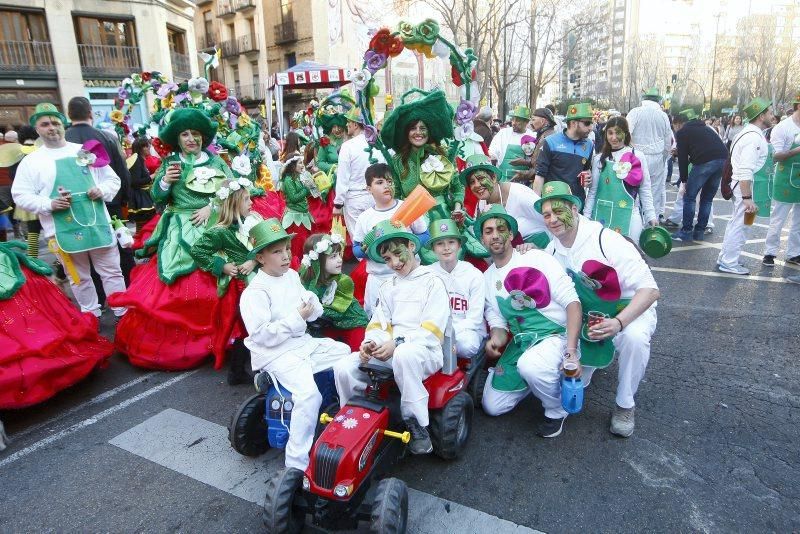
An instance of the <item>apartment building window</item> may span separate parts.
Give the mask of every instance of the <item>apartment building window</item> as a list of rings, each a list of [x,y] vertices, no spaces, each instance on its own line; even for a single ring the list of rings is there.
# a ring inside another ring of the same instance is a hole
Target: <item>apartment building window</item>
[[[139,55],[135,34],[134,21],[100,16],[75,16],[74,22],[82,71],[83,75],[90,78],[101,76],[124,76],[133,71],[141,70]]]
[[[280,4],[281,8],[281,20],[284,22],[288,22],[293,20],[293,4],[292,0],[281,0]]]
[[[255,38],[256,32],[255,22],[253,18],[249,18],[251,19],[247,19],[249,31],[249,35],[253,36],[253,38]]]
[[[7,73],[12,72],[36,72],[52,74],[56,72],[44,14],[40,12],[19,12],[0,10],[0,69]]]
[[[285,55],[286,62],[287,64],[287,68],[289,68],[293,67],[297,64],[296,57],[296,53],[292,52]]]
[[[228,24],[227,27],[228,38],[231,40],[235,39],[236,36],[234,24]]]
[[[167,28],[169,45],[170,51],[182,54],[187,54],[186,35],[184,31],[172,28],[168,26]]]
[[[79,44],[112,46],[123,47],[133,47],[137,46],[133,21],[125,21],[109,19],[80,16],[75,18],[75,23],[77,34]]]
[[[0,10],[0,41],[23,41],[27,42],[34,41],[48,42],[49,40],[45,18],[43,13],[25,12],[19,12]]]

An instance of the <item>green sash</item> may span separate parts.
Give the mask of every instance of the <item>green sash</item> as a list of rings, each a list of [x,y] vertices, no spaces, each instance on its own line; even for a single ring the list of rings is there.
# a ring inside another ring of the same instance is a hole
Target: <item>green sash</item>
[[[522,149],[521,145],[515,145],[509,144],[506,148],[504,158],[498,167],[501,172],[500,181],[510,181],[514,176],[517,171],[522,171],[529,170],[527,167],[513,166],[510,162],[516,159],[522,159],[526,157]]]
[[[758,216],[769,217],[771,210],[771,201],[774,193],[773,189],[774,185],[775,167],[773,159],[774,150],[771,144],[768,144],[768,154],[763,166],[754,174],[752,195],[754,202],[758,208]],[[800,193],[800,188],[796,190]]]
[[[774,200],[786,203],[800,203],[800,153],[777,164],[774,175],[773,198]],[[793,149],[800,145],[793,143],[790,149]],[[767,158],[771,161],[771,156]]]
[[[631,218],[633,214],[635,201],[624,186],[623,180],[619,179],[613,169],[613,161],[606,161],[597,185],[594,210],[592,215],[592,219],[601,223],[604,227],[624,235],[629,235]]]
[[[582,306],[583,316],[583,323],[580,336],[581,356],[581,365],[602,368],[607,366],[612,362],[615,350],[612,338],[598,341],[591,341],[588,336],[588,312],[593,311],[600,312],[610,317],[614,317],[628,305],[631,299],[622,299],[614,301],[604,300],[597,296],[594,288],[596,283],[581,271],[577,272],[567,268],[568,273],[572,279]]]
[[[519,359],[526,350],[549,337],[565,333],[566,329],[545,316],[535,308],[525,308],[518,310],[511,305],[512,297],[502,298],[498,296],[497,299],[501,313],[507,321],[512,337],[496,365],[491,385],[495,390],[508,392],[524,390],[529,386],[519,374],[517,365]]]
[[[56,159],[56,177],[50,198],[59,198],[59,186],[70,191],[72,200],[69,209],[52,212],[55,229],[55,238],[60,248],[67,253],[76,253],[110,246],[114,244],[113,232],[102,198],[93,200],[88,198],[87,191],[96,186],[88,166],[79,166],[75,157]]]

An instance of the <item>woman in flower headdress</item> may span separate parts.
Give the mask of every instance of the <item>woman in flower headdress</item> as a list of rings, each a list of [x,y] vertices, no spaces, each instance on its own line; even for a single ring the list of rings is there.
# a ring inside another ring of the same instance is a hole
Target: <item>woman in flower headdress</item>
[[[653,201],[650,178],[647,165],[643,164],[631,146],[631,136],[626,118],[620,116],[609,119],[603,131],[604,141],[602,152],[594,156],[592,167],[592,181],[587,197],[584,213],[586,217],[600,222],[607,228],[612,229],[638,242],[645,220],[654,227],[657,223]]]
[[[207,150],[217,131],[217,126],[203,111],[193,108],[182,108],[171,112],[159,133],[159,140],[174,148],[174,152],[165,158],[155,176],[151,192],[155,203],[166,206],[155,230],[136,255],[143,256],[155,254],[155,258],[137,269],[126,292],[109,297],[111,305],[128,307],[128,312],[118,325],[115,340],[116,349],[127,355],[133,364],[142,367],[167,370],[181,370],[199,366],[211,353],[213,330],[213,310],[218,300],[216,278],[200,269],[190,255],[190,249],[202,234],[212,213],[211,204],[222,182],[233,178],[230,168],[220,157]]]
[[[314,186],[311,175],[302,162],[302,156],[296,154],[288,159],[283,165],[281,173],[281,181],[280,188],[286,202],[286,209],[281,223],[285,229],[296,236],[291,245],[293,259],[299,260],[302,255],[302,244],[311,233],[314,220],[309,211],[308,199]]]

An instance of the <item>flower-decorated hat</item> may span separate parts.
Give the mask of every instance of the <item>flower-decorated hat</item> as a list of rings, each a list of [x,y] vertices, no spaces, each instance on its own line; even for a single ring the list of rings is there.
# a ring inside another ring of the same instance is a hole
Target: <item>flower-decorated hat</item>
[[[501,176],[501,171],[496,166],[492,164],[489,158],[484,153],[477,153],[470,156],[466,159],[466,166],[459,176],[465,184],[471,174],[479,170],[484,170],[492,174],[496,177]]]
[[[69,122],[65,116],[59,111],[54,104],[45,102],[36,105],[34,112],[29,119],[29,124],[34,127],[38,119],[43,116],[53,116],[59,119],[65,127]]]
[[[166,124],[159,131],[158,137],[164,142],[177,149],[179,145],[178,139],[181,132],[188,130],[195,130],[201,133],[203,140],[203,148],[206,148],[212,141],[216,135],[218,124],[214,122],[203,112],[195,108],[181,108],[173,111],[165,117]]]
[[[698,116],[694,109],[690,108],[688,108],[681,111],[680,111],[679,115],[683,116],[683,118],[687,121],[693,120],[698,118]]]
[[[288,234],[283,227],[280,221],[274,217],[260,222],[255,225],[250,229],[249,236],[253,246],[252,250],[248,253],[248,259],[255,259],[256,254],[268,246],[274,243],[282,240],[295,238],[295,234]]]
[[[752,99],[743,110],[743,113],[747,122],[751,122],[753,120],[766,110],[772,105],[771,101],[757,96],[756,98]]]
[[[516,105],[509,114],[512,117],[521,119],[526,120],[530,120],[530,111],[528,107],[523,105]]]
[[[378,251],[381,244],[388,240],[395,238],[402,238],[410,240],[415,246],[418,252],[420,248],[420,242],[419,238],[400,222],[395,222],[388,220],[384,220],[377,224],[373,230],[365,237],[363,245],[367,247],[367,253],[370,259],[379,263],[385,263],[383,259]]]
[[[594,116],[591,104],[589,103],[576,103],[578,104],[573,104],[568,107],[565,121],[567,122],[571,120],[593,120]]]
[[[518,224],[515,218],[506,212],[502,205],[494,204],[486,211],[480,214],[475,220],[473,227],[474,233],[479,239],[482,234],[482,229],[483,225],[487,220],[497,218],[505,220],[508,224],[513,237],[518,231]]]
[[[448,103],[443,91],[438,90],[427,93],[417,89],[405,93],[401,99],[401,104],[397,107],[385,118],[383,127],[380,133],[383,143],[389,148],[397,150],[408,142],[405,131],[409,124],[421,121],[427,126],[429,135],[429,142],[437,144],[444,139],[453,137],[453,125],[454,113],[452,108]],[[404,100],[412,91],[424,94],[423,98],[408,102]]]
[[[662,98],[657,87],[651,87],[641,95],[643,100],[649,100],[657,102],[661,102]]]
[[[432,248],[433,244],[437,241],[449,238],[458,240],[463,244],[467,238],[459,231],[457,224],[451,219],[439,219],[431,222],[429,226],[429,232],[430,238],[426,245],[428,248]]]
[[[545,200],[559,199],[567,201],[577,206],[579,211],[582,207],[582,202],[580,198],[572,194],[569,184],[559,181],[552,181],[544,184],[541,198],[535,202],[534,207],[537,212],[542,213],[542,205]]]

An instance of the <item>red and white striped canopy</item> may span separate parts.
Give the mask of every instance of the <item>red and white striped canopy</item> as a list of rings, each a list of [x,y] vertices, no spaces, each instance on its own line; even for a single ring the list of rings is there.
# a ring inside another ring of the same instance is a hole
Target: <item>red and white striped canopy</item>
[[[356,69],[344,69],[309,61],[305,61],[282,72],[275,73],[270,76],[268,88],[272,89],[277,86],[304,88],[334,88],[349,83]]]

